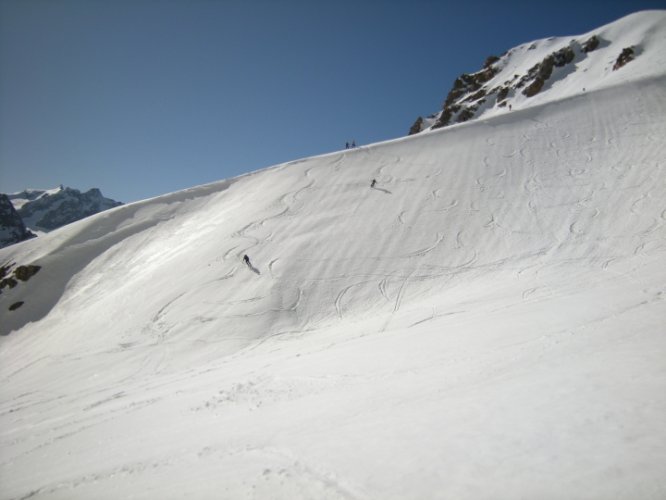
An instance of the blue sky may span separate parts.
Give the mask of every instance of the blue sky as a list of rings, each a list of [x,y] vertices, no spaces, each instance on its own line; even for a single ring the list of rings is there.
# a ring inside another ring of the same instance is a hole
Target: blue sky
[[[581,34],[637,10],[666,8],[666,1],[634,0],[523,1],[345,0],[331,1],[277,0],[0,0],[0,192],[15,192],[27,188],[48,188],[63,184],[84,190],[98,186],[105,195],[127,203],[299,158],[339,150],[348,139],[363,144],[404,136],[417,116],[438,111],[457,74],[479,70],[485,58],[531,40],[553,36]]]

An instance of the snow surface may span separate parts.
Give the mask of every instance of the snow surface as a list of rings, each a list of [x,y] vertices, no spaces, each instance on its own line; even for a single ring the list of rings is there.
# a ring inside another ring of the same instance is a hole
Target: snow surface
[[[41,264],[39,273],[0,296],[0,498],[133,498],[568,499],[666,498],[666,145],[666,69],[657,65],[643,78],[521,110],[392,141],[292,162],[247,175],[112,209],[0,251],[0,263]],[[10,313],[7,306],[20,301],[25,305]],[[241,262],[247,252],[253,268]]]

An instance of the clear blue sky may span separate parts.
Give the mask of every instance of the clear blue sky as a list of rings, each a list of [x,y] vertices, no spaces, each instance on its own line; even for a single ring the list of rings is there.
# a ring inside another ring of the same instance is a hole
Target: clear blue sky
[[[486,56],[535,39],[583,33],[637,10],[666,8],[666,1],[632,0],[477,1],[379,0],[0,0],[0,192],[15,192],[27,187],[48,188],[63,184],[84,190],[98,186],[105,195],[125,203],[236,175],[286,161],[341,149],[352,138],[361,144],[404,136],[417,116],[437,112],[457,74],[479,70]]]

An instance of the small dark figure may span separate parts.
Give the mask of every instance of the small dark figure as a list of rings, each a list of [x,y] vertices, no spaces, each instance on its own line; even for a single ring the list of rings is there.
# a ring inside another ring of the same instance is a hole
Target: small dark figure
[[[351,148],[355,148],[356,146],[355,140],[353,140],[351,146]]]
[[[345,149],[349,149],[349,142],[346,142],[345,147]]]
[[[250,260],[248,255],[246,253],[243,258],[243,262],[244,261],[246,265],[251,266]]]
[[[374,179],[372,179],[371,186],[371,188],[374,188],[376,184],[376,180]]]

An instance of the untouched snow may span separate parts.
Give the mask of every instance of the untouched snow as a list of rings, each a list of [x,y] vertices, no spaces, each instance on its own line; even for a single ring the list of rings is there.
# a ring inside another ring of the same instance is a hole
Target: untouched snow
[[[237,178],[119,207],[0,251],[0,263],[39,264],[43,268],[28,281],[0,294],[0,497],[10,499],[108,498],[441,499],[522,498],[614,499],[666,497],[666,336],[666,77],[662,66],[645,78],[491,118],[397,140],[288,163]],[[19,301],[25,305],[9,313],[8,306]],[[247,252],[254,270],[242,264]]]

